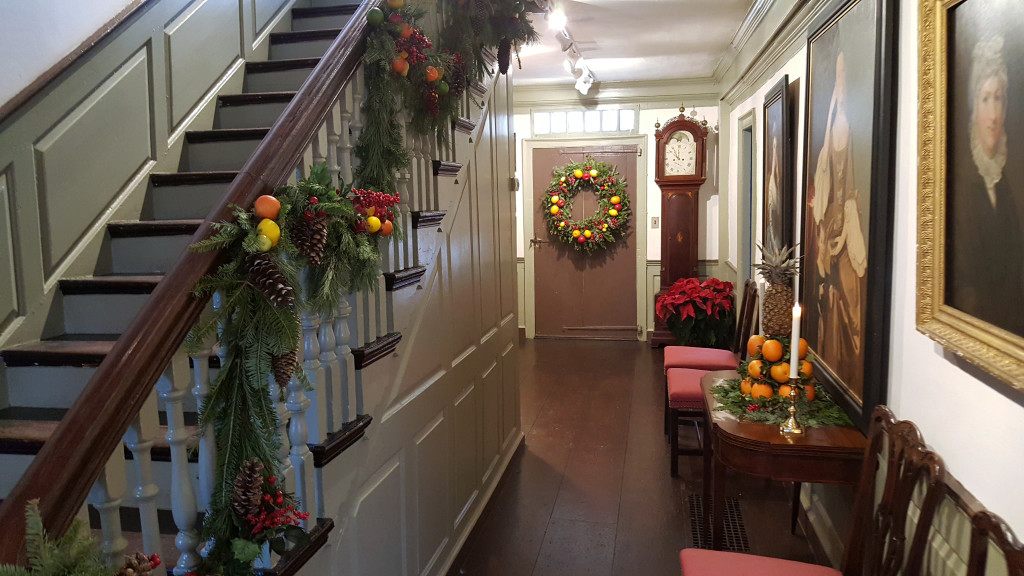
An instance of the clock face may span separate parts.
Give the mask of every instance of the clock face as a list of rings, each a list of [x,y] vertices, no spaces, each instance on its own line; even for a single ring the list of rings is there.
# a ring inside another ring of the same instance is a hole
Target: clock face
[[[683,130],[674,133],[665,144],[664,165],[664,176],[685,175],[696,175],[696,167],[697,145],[690,133]]]

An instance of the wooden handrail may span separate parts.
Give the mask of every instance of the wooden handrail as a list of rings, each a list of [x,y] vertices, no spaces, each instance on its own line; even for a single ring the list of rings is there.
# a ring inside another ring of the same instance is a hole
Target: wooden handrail
[[[197,280],[220,265],[220,253],[185,253],[158,285],[142,309],[115,344],[79,397],[8,497],[0,504],[0,563],[22,563],[26,502],[37,497],[44,525],[51,534],[65,533],[107,462],[156,383],[207,304],[207,300],[194,298],[191,291]],[[232,218],[231,205],[250,206],[259,195],[269,193],[287,181],[306,148],[357,69],[365,49],[367,30],[366,14],[378,2],[363,0],[361,5],[229,187],[225,195],[193,236],[193,241],[207,237],[213,223]]]

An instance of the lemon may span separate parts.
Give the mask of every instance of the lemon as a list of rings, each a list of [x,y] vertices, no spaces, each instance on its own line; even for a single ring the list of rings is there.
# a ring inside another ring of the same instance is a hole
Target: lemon
[[[281,235],[280,227],[273,220],[266,218],[259,222],[257,229],[258,233],[267,237],[270,241],[272,247],[277,245]]]

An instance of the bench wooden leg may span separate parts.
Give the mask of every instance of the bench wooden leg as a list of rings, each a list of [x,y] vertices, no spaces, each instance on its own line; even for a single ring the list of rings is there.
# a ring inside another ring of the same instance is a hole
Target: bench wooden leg
[[[670,408],[669,411],[669,421],[670,453],[671,463],[670,468],[672,477],[678,477],[679,440],[678,435],[679,422],[678,411]]]

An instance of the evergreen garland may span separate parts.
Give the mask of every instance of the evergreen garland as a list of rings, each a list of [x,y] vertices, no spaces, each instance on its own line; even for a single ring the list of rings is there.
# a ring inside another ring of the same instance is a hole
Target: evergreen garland
[[[714,410],[727,412],[740,419],[769,424],[780,425],[789,418],[788,410],[790,403],[788,399],[776,395],[768,398],[753,399],[741,392],[739,379],[731,379],[713,387],[712,392],[719,404]],[[797,419],[800,424],[807,427],[830,426],[853,427],[853,423],[843,409],[835,403],[824,388],[819,386],[816,398],[809,402],[802,394],[796,401]]]
[[[30,500],[26,506],[26,521],[25,546],[28,562],[28,567],[12,565],[0,565],[0,576],[111,576],[115,569],[106,564],[99,545],[93,538],[88,528],[80,520],[75,519],[64,536],[56,540],[49,539],[44,529],[38,506],[38,500]]]
[[[540,202],[542,211],[547,222],[550,235],[557,240],[589,253],[599,248],[607,248],[627,233],[631,211],[626,183],[612,164],[597,161],[589,156],[584,161],[572,163],[554,170],[554,176]],[[580,191],[591,191],[598,197],[597,212],[582,220],[574,220],[571,214],[572,206],[576,196]]]

